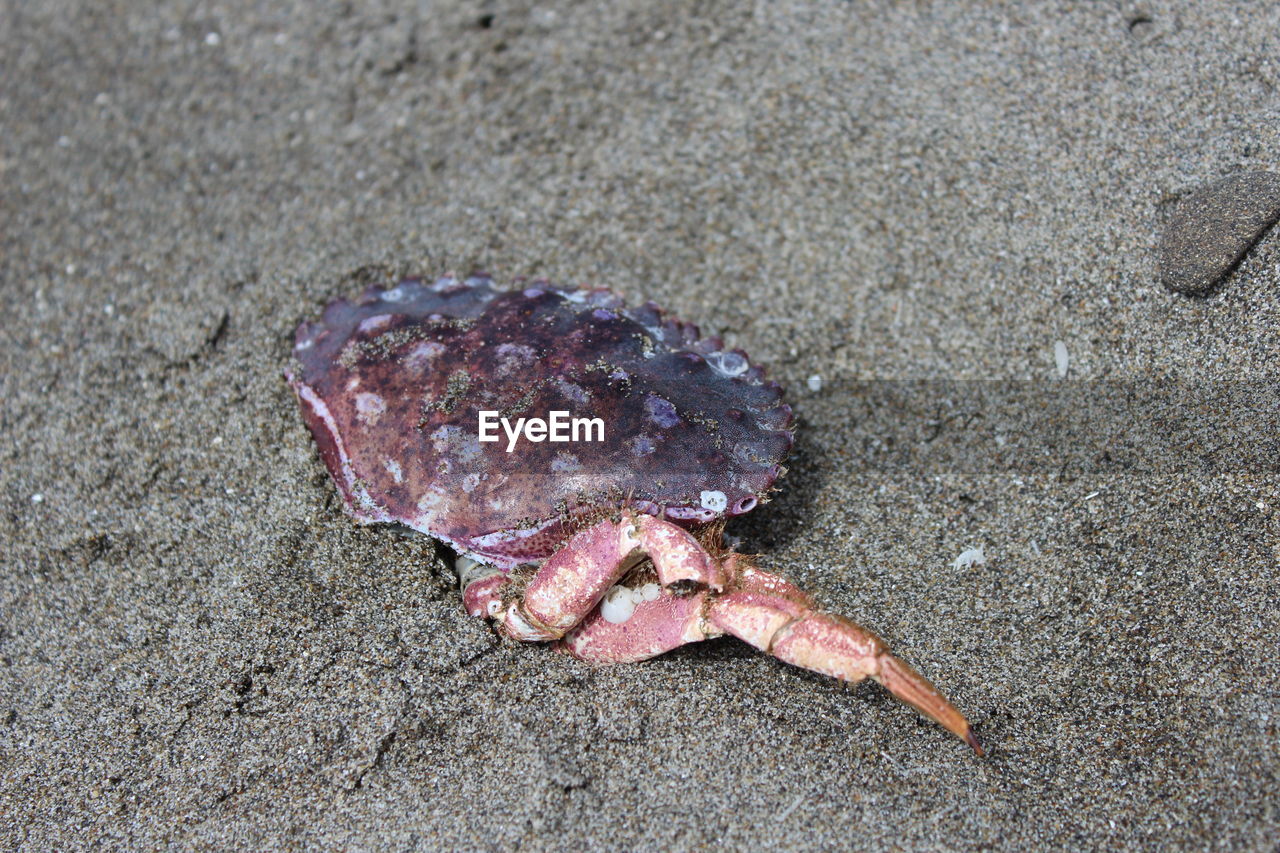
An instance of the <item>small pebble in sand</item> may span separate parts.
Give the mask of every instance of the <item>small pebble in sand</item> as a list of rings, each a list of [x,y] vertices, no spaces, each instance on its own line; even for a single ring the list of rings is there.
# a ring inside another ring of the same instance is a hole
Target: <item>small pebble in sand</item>
[[[1176,205],[1165,227],[1160,246],[1160,277],[1165,286],[1180,293],[1198,295],[1206,293],[1226,276],[1247,252],[1280,217],[1280,175],[1262,171],[1253,171],[1226,177],[1193,192]]]
[[[1054,347],[1055,364],[1058,377],[1063,379],[1067,376],[1070,362],[1069,355],[1065,342],[1060,340],[1055,342]]]
[[[807,386],[810,391],[815,393],[821,391],[823,382],[821,375],[815,374],[808,377],[806,381]]]
[[[967,568],[976,565],[986,565],[986,559],[983,547],[981,547],[967,549],[959,554],[952,564],[952,568]]]

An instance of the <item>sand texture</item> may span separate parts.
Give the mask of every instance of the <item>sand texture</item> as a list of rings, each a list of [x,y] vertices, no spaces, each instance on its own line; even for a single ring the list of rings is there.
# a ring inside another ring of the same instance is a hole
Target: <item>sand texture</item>
[[[1173,294],[1160,283],[1160,233],[1180,199],[1233,173],[1280,170],[1280,5],[1264,3],[601,3],[477,4],[0,3],[0,849],[830,849],[1275,848],[1280,760],[1280,234],[1268,233],[1207,296]],[[721,639],[643,664],[601,668],[504,640],[464,613],[451,571],[428,539],[345,516],[282,376],[296,325],[370,278],[477,268],[650,297],[768,364],[797,412],[796,446],[775,499],[731,526],[747,551],[877,632],[966,711],[990,751],[984,759],[871,684],[846,687]]]

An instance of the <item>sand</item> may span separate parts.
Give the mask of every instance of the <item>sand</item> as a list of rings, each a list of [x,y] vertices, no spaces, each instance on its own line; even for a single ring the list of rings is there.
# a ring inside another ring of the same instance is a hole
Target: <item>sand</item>
[[[0,17],[0,559],[0,846],[24,849],[620,849],[970,849],[1275,847],[1280,756],[1280,481],[1276,450],[1280,236],[1266,235],[1230,277],[1203,299],[1172,294],[1157,282],[1158,236],[1171,204],[1224,174],[1276,167],[1279,8],[1265,4],[569,4],[394,7],[370,4],[115,4],[9,4]],[[800,425],[783,490],[730,531],[829,607],[873,627],[967,712],[990,751],[983,760],[871,684],[845,687],[722,639],[635,666],[597,667],[502,640],[463,612],[450,570],[425,537],[355,524],[342,512],[282,377],[294,326],[380,269],[436,273],[479,266],[495,274],[603,284],[660,303],[746,349],[788,387]],[[954,561],[981,546],[985,563]]]

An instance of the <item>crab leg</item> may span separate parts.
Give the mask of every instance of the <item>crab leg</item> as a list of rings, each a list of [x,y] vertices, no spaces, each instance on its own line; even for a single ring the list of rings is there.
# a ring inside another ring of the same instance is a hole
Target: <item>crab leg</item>
[[[846,618],[819,610],[809,595],[782,578],[755,568],[747,558],[731,552],[715,559],[694,536],[676,525],[644,514],[625,512],[616,520],[603,520],[572,537],[536,571],[521,597],[510,595],[511,579],[500,572],[471,581],[464,592],[464,602],[472,615],[492,617],[511,638],[527,641],[561,640],[556,648],[582,659],[600,662],[629,662],[647,659],[691,642],[730,634],[787,663],[853,683],[871,676],[895,696],[967,742],[980,756],[984,751],[965,718],[930,682],[893,654],[879,636]],[[615,586],[646,557],[651,560],[659,582],[636,589]],[[626,601],[613,602],[615,593]]]
[[[961,738],[981,756],[984,752],[966,719],[931,683],[903,661],[891,654],[885,642],[871,631],[843,617],[817,610],[810,596],[782,578],[745,565],[735,572],[736,588],[723,595],[711,596],[708,621],[714,629],[734,636],[790,664],[853,683],[869,676],[887,688],[893,695]],[[741,563],[737,555],[731,555],[725,563]]]
[[[464,593],[464,601],[473,615],[490,617],[500,621],[505,632],[515,639],[527,641],[554,640],[564,635],[594,609],[611,587],[646,556],[653,561],[662,588],[723,589],[724,581],[722,568],[685,529],[645,514],[625,512],[616,521],[605,519],[575,535],[537,570],[521,597],[504,603],[509,582],[504,576],[494,575],[471,582]]]
[[[646,660],[689,643],[720,636],[705,620],[706,592],[688,596],[678,596],[664,592],[656,600],[636,602],[632,611],[608,619],[602,608],[594,610],[576,627],[555,644],[556,649],[583,660],[600,663],[628,663]],[[622,589],[621,593],[634,595],[635,591]]]
[[[623,623],[612,622],[595,610],[556,647],[578,658],[601,662],[628,662],[646,659],[686,644],[728,633],[788,663],[852,683],[871,676],[894,695],[961,738],[980,755],[984,752],[964,717],[926,679],[888,651],[886,644],[874,633],[842,617],[817,610],[813,599],[790,582],[749,565],[740,555],[728,554],[722,565],[729,580],[724,593],[705,592],[685,598],[664,594],[655,601],[640,603]]]

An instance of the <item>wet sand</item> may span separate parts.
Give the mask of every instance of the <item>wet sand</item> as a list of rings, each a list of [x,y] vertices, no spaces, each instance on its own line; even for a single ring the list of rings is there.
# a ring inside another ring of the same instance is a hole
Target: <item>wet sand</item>
[[[1279,9],[1248,5],[925,8],[857,4],[452,6],[419,10],[343,5],[11,5],[0,19],[0,393],[0,839],[4,847],[242,849],[973,848],[1274,846],[1280,749],[1280,481],[1274,449],[1280,318],[1280,236],[1266,235],[1222,285],[1202,299],[1173,294],[1158,284],[1158,233],[1172,203],[1212,179],[1276,165]],[[798,413],[797,446],[779,494],[730,530],[767,565],[878,632],[968,714],[989,750],[984,759],[871,684],[845,688],[722,639],[635,666],[598,667],[503,641],[463,612],[451,572],[427,539],[345,517],[282,377],[295,325],[378,269],[433,273],[471,270],[600,285],[659,302],[769,364]],[[996,417],[1057,386],[1099,406],[1048,404],[1048,423],[1013,455]],[[980,547],[986,562],[955,561]]]

